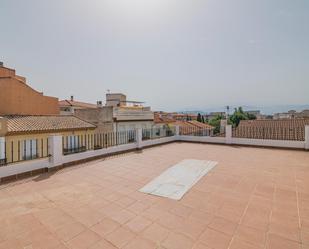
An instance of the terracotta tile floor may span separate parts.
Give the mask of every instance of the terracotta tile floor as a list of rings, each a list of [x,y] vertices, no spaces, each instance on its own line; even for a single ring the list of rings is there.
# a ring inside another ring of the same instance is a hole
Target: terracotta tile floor
[[[309,152],[299,151],[185,143],[174,143],[144,150],[142,153],[130,153],[91,162],[62,170],[53,174],[47,174],[0,186],[0,249],[120,249],[156,249],[304,249],[309,248]],[[179,201],[138,193],[139,189],[167,168],[178,163],[181,159],[199,159],[214,160],[220,162],[209,174],[204,177]]]

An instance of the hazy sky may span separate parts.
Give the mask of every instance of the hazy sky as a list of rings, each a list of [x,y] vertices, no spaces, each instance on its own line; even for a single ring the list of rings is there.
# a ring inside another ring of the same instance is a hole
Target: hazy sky
[[[104,100],[106,91],[126,93],[129,99],[145,101],[156,110],[180,110],[184,108],[197,108],[201,109],[214,106],[241,105],[309,104],[309,0],[303,0],[83,0],[0,0],[0,59],[6,66],[15,68],[18,74],[26,76],[31,86],[47,95],[56,96],[62,99],[74,95],[76,99],[93,102]]]

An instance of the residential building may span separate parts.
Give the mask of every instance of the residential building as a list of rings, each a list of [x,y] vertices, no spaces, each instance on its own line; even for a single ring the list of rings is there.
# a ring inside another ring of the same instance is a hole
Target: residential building
[[[305,118],[309,118],[309,110],[305,110],[298,112],[294,110],[289,110],[291,111],[280,113],[276,113],[273,115],[273,119],[277,120],[280,119],[292,119]]]
[[[175,124],[176,120],[175,118],[168,113],[162,112],[155,112],[154,115],[154,122],[156,126],[162,126],[166,125]]]
[[[8,115],[12,114],[21,115],[54,115],[59,114],[58,103],[58,99],[54,97],[44,96],[42,92],[39,92],[30,87],[27,83],[26,78],[15,74],[15,70],[10,68],[4,67],[2,62],[0,64],[0,115]]]
[[[185,129],[190,130],[188,129],[195,130],[205,130],[209,129],[213,131],[214,127],[206,123],[204,123],[194,120],[188,120],[190,121],[182,120],[177,120],[169,117],[163,113],[157,112],[155,114],[155,118],[154,120],[156,127],[162,127],[160,128],[167,127],[172,127],[179,126],[181,130],[182,129]]]
[[[102,133],[113,132],[114,130],[113,109],[113,107],[109,106],[101,106],[99,105],[95,108],[75,109],[74,114],[76,116],[80,118],[96,125],[96,133]]]
[[[262,114],[260,110],[246,110],[243,112],[250,114],[250,115],[254,115],[255,116],[257,120],[266,119],[267,119],[267,115]]]
[[[246,110],[243,112],[250,114],[250,115],[254,115],[257,116],[261,114],[261,111],[259,110]]]
[[[135,129],[142,128],[146,129],[154,127],[154,114],[150,107],[145,107],[143,102],[135,101],[129,101],[124,94],[118,93],[107,93],[106,96],[106,107],[113,107],[113,113],[114,131],[118,131],[131,130]]]
[[[31,159],[46,157],[49,155],[48,140],[49,136],[54,135],[63,135],[63,145],[64,153],[79,151],[93,148],[93,134],[96,126],[92,124],[73,116],[45,115],[5,115],[0,118],[0,163],[5,164]]]
[[[101,105],[102,107],[102,102],[100,102],[98,101],[97,105],[95,104],[88,103],[74,100],[74,96],[71,96],[69,100],[62,100],[58,102],[60,113],[60,115],[74,115],[76,110],[95,109],[96,109],[99,104],[99,106]]]
[[[209,120],[210,120],[219,116],[222,116],[224,119],[226,116],[226,112],[210,112],[210,113],[205,115],[205,118]]]
[[[182,121],[193,120],[197,120],[197,116],[199,116],[195,113],[168,113],[168,115],[176,120]]]
[[[106,96],[106,103],[104,107],[99,100],[96,108],[80,108],[74,110],[74,115],[94,124],[97,125],[96,132],[110,132],[114,131],[116,132],[128,130],[134,130],[140,128],[149,129],[154,126],[154,113],[152,112],[150,107],[144,107],[143,102],[135,101],[130,101],[126,99],[126,95],[119,93],[107,93]]]

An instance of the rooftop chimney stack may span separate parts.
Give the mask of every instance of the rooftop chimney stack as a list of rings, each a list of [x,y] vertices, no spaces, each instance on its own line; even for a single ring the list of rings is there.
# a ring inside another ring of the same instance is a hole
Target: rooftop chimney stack
[[[71,101],[74,101],[74,97],[75,96],[71,95]]]

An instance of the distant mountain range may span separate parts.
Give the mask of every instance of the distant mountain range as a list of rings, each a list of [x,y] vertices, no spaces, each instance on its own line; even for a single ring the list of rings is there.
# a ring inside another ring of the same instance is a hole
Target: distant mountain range
[[[284,105],[264,106],[258,106],[242,105],[242,106],[245,111],[254,110],[260,110],[262,114],[271,115],[275,113],[277,113],[286,112],[290,110],[301,111],[307,109],[309,109],[309,104],[305,105]],[[197,113],[206,114],[212,112],[225,112],[226,110],[225,108],[221,106],[222,107],[205,108],[201,109],[199,108],[188,110],[190,109],[184,109],[177,112],[181,113]],[[230,113],[233,113],[234,108],[239,107],[237,106],[230,106]]]

